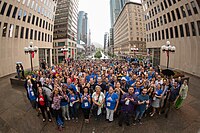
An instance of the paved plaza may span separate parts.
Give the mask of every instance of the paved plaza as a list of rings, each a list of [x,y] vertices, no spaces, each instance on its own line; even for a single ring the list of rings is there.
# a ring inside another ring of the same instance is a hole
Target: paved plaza
[[[152,118],[148,117],[143,119],[144,122],[143,125],[135,125],[137,126],[132,125],[129,127],[125,125],[119,127],[116,120],[112,123],[107,123],[104,118],[99,121],[95,121],[92,117],[90,124],[85,124],[82,116],[77,123],[71,121],[65,122],[65,127],[63,132],[74,133],[134,133],[132,132],[139,133],[200,133],[200,88],[200,84],[199,86],[200,79],[192,76],[190,76],[189,94],[185,102],[183,107],[179,110],[173,109],[167,120],[163,115],[156,115]],[[25,89],[21,87],[13,87],[10,85],[9,76],[0,79],[0,133],[49,133],[60,132],[56,128],[55,120],[51,123],[47,122],[43,123],[42,121],[42,117],[37,117],[35,110],[32,109],[30,104],[27,99]]]

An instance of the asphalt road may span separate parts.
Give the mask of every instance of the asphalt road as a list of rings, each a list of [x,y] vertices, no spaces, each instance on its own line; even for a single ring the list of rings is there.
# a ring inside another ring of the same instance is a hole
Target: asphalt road
[[[85,124],[83,120],[82,115],[79,119],[78,123],[70,121],[65,122],[65,129],[61,132],[76,133],[134,133],[132,132],[139,133],[200,133],[200,79],[192,76],[191,78],[190,76],[189,94],[182,108],[179,110],[172,109],[172,110],[167,120],[163,115],[156,115],[152,118],[148,117],[143,119],[143,125],[135,125],[137,126],[132,125],[129,127],[125,125],[119,127],[116,120],[112,123],[108,123],[103,119],[99,121],[95,121],[92,117],[90,124]],[[25,90],[21,87],[12,87],[10,84],[9,77],[5,77],[0,79],[0,133],[49,133],[60,132],[56,128],[55,120],[51,123],[47,122],[43,123],[42,121],[42,117],[37,117],[36,111],[32,109],[30,104],[26,96]]]

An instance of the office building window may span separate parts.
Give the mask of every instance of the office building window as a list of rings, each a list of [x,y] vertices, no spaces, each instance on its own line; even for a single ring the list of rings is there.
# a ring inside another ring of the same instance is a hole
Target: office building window
[[[21,20],[22,15],[22,11],[23,12],[21,8],[20,9],[18,13],[18,20]]]
[[[28,8],[30,4],[30,0],[28,0],[27,5]]]
[[[155,19],[153,20],[154,24],[154,28],[156,28],[156,23]]]
[[[23,0],[22,4],[25,4],[26,0]]]
[[[3,28],[2,37],[6,37],[7,31],[8,23],[4,23]]]
[[[152,33],[152,41],[154,41],[154,33]]]
[[[46,20],[46,30],[48,27],[48,22]]]
[[[174,38],[173,29],[174,28],[170,27],[170,38]]]
[[[20,26],[16,25],[15,32],[15,38],[18,38],[19,31],[19,27]]]
[[[47,40],[47,34],[45,32],[45,43]]]
[[[181,19],[180,13],[178,8],[176,8],[176,12],[178,19]]]
[[[160,15],[160,24],[163,25],[162,15],[161,17]]]
[[[12,38],[13,37],[14,25],[15,24],[10,24],[9,32],[8,37]]]
[[[157,27],[159,27],[159,18],[155,19],[157,20]]]
[[[176,19],[175,14],[173,9],[171,12],[173,21],[177,20]]]
[[[149,34],[149,40],[151,43],[152,38],[151,40],[151,34]]]
[[[37,17],[36,20],[36,26],[38,26],[39,17]]]
[[[33,29],[31,29],[30,32],[30,39],[33,39]]]
[[[185,4],[186,8],[188,12],[188,15],[191,16],[192,14],[189,4]]]
[[[176,25],[174,28],[175,33],[175,37],[178,38],[178,27]]]
[[[198,10],[197,10],[194,0],[193,2],[192,0],[191,5],[195,14],[198,14]]]
[[[181,37],[184,37],[184,34],[183,25],[179,25],[179,26]]]
[[[171,0],[168,0],[169,6],[171,6],[172,5]]]
[[[35,30],[34,36],[34,40],[37,40],[37,30]]]
[[[170,13],[169,12],[167,13],[168,19],[169,24],[171,21]]]
[[[165,13],[163,16],[164,20],[164,23],[167,24],[167,21]]]
[[[166,39],[169,39],[169,33],[168,29],[165,29],[166,35]]]
[[[4,14],[7,4],[5,1],[4,3],[1,10],[0,14],[3,15],[4,15]]]
[[[40,22],[39,27],[41,27],[42,23],[42,19],[40,19]]]
[[[200,37],[200,21],[197,21],[197,25],[199,34]]]
[[[161,9],[164,10],[164,7],[162,1],[161,4]]]
[[[34,26],[35,20],[35,15],[33,15],[32,19],[32,23]]]
[[[173,2],[174,5],[176,2],[176,0],[172,0]]]
[[[152,16],[154,16],[154,12],[152,8]]]
[[[188,23],[186,23],[185,26],[186,36],[190,36],[190,32]]]
[[[162,30],[162,40],[166,39],[165,38],[164,30]]]
[[[158,30],[158,39],[161,40],[160,30],[159,32]]]
[[[154,8],[155,14],[157,14],[157,10],[155,6]]]
[[[31,8],[32,10],[34,6],[34,1],[32,1]]]
[[[185,10],[183,6],[180,7],[182,12],[183,17],[186,17],[186,13]]]
[[[196,36],[196,30],[194,22],[191,22],[192,35],[195,36]]]
[[[44,33],[42,31],[42,41],[44,41]]]
[[[157,41],[157,32],[155,32],[155,41]]]
[[[40,41],[40,37],[41,33],[39,30],[38,35],[38,41]]]
[[[27,22],[30,23],[32,14],[30,13],[29,13]]]
[[[15,7],[12,15],[12,18],[15,18],[16,16],[16,14],[18,9],[19,8]]]
[[[27,13],[28,12],[24,11],[23,19],[24,23],[26,21]]]
[[[25,40],[26,39],[28,39],[29,32],[29,28],[26,28]]]
[[[153,22],[151,20],[151,29],[153,29]]]
[[[160,11],[160,7],[161,6],[157,5],[157,10],[159,14]]]
[[[45,26],[45,20],[43,20],[43,29]]]
[[[23,38],[24,36],[24,27],[21,27],[20,38]]]
[[[10,4],[7,12],[6,16],[9,17],[13,6]]]
[[[164,0],[165,9],[169,8],[168,7],[167,2],[166,4],[166,0]]]

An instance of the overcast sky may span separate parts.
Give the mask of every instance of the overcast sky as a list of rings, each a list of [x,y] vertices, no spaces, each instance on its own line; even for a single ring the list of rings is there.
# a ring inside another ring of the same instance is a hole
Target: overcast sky
[[[88,12],[89,26],[91,30],[91,41],[93,42],[97,42],[103,45],[104,39],[104,34],[105,32],[109,32],[110,24],[110,0],[79,0],[79,11],[85,11],[87,14]],[[140,2],[140,0],[139,0],[133,0],[131,1]]]

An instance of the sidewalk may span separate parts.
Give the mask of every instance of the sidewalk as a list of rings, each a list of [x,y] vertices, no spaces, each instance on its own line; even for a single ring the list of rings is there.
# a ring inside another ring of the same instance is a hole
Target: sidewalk
[[[65,127],[63,132],[82,133],[116,133],[146,133],[144,132],[153,133],[197,133],[200,129],[200,90],[199,92],[200,84],[200,80],[191,76],[190,80],[189,93],[187,98],[182,108],[179,110],[172,109],[172,113],[171,111],[167,120],[163,115],[156,115],[152,118],[148,117],[143,119],[143,125],[139,125],[127,127],[124,123],[123,127],[119,127],[116,120],[112,123],[107,123],[103,118],[100,122],[94,121],[93,117],[90,124],[85,124],[81,116],[78,123],[74,123],[71,121],[65,123]],[[4,78],[0,79],[0,133],[53,133],[57,132],[56,127],[55,120],[51,123],[47,122],[43,123],[41,117],[37,117],[36,112],[32,109],[30,104],[26,97],[26,93],[23,87],[19,87],[11,88],[9,77]]]

